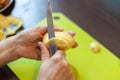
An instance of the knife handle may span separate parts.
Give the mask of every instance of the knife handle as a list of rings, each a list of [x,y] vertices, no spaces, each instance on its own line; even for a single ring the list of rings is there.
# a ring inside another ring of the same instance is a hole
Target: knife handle
[[[50,45],[49,43],[50,54],[51,56],[54,55],[57,50],[57,48],[55,44],[51,43]]]

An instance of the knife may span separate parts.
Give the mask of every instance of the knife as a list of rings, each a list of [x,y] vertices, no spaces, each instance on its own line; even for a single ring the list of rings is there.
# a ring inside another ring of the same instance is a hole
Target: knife
[[[52,10],[50,2],[50,0],[48,0],[47,13],[47,19],[48,33],[48,38],[50,39],[55,37],[54,29],[52,17]],[[52,57],[53,53],[54,55],[57,50],[57,48],[55,44],[53,43],[55,42],[51,42],[51,43],[49,44],[50,54]]]

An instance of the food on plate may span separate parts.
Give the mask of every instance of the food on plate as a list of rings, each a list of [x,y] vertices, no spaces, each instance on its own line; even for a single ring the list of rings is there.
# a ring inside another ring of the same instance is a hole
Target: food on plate
[[[0,32],[0,40],[2,40],[6,38],[6,37],[3,31],[1,29]]]
[[[5,16],[1,14],[0,15],[0,30],[1,30],[5,33],[6,37],[7,35],[11,35],[15,34],[17,30],[21,27],[22,27],[22,20],[19,18],[14,17],[10,15],[9,16]]]
[[[8,4],[10,0],[0,0],[0,9],[4,8],[7,4],[8,6]]]
[[[55,37],[50,39],[48,38],[48,34],[47,32],[43,38],[43,42],[48,48],[50,43],[54,43],[57,47],[57,49],[62,50],[66,50],[72,47],[75,42],[73,38],[73,37],[68,34],[64,32],[55,32]]]

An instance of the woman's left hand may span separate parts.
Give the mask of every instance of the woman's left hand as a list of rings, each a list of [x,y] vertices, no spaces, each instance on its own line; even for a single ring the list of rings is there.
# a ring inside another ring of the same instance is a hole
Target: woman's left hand
[[[16,35],[16,39],[14,43],[15,50],[17,54],[19,57],[23,57],[35,59],[40,59],[41,57],[40,52],[41,54],[40,49],[38,46],[38,43],[40,40],[41,42],[44,35],[47,31],[47,27],[32,27],[34,28],[27,29]],[[63,29],[59,28],[55,28],[55,31],[63,31]]]

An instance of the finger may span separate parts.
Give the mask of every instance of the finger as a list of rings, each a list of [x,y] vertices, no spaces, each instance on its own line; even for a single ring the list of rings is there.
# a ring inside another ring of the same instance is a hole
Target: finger
[[[52,56],[51,60],[52,58],[55,64],[56,63],[61,60],[65,58],[65,54],[64,51],[60,50],[59,50]]]
[[[58,76],[54,78],[56,79],[54,80],[58,80],[60,77],[60,80],[66,80],[66,76],[67,72],[66,74],[66,68],[59,68],[59,72],[55,74]],[[61,66],[61,65],[60,64],[60,66]],[[57,69],[57,71],[58,71],[58,70]]]
[[[68,31],[70,32],[66,32],[73,37],[75,36],[75,32],[71,31]]]
[[[70,67],[69,66],[66,70],[67,76],[66,74],[66,79],[64,80],[74,80],[74,74],[73,76],[71,69],[70,71]]]
[[[47,26],[42,26],[44,27],[40,27],[40,30],[41,34],[44,34],[48,32],[48,30]],[[54,30],[57,31],[63,31],[63,29],[58,27],[55,27]]]
[[[46,26],[43,26],[39,27],[35,27],[31,30],[35,29],[33,30],[40,32],[40,34],[44,35],[44,34],[48,32],[48,27]],[[55,27],[54,30],[57,31],[63,31],[63,29],[58,27]]]
[[[68,31],[70,32],[66,32],[73,37],[75,36],[75,32],[71,31]],[[79,45],[77,44],[79,43],[75,42],[72,47],[73,48],[75,48]]]
[[[63,28],[55,27],[54,30],[57,31],[63,31],[64,29]]]
[[[41,59],[42,61],[46,60],[50,58],[49,52],[45,45],[41,42],[38,43],[38,44],[41,50]]]
[[[65,58],[65,56],[66,56],[64,51],[60,50],[58,50],[55,54],[55,56],[59,56]]]
[[[77,44],[79,43],[75,42],[72,47],[73,48],[75,48],[79,45]]]

